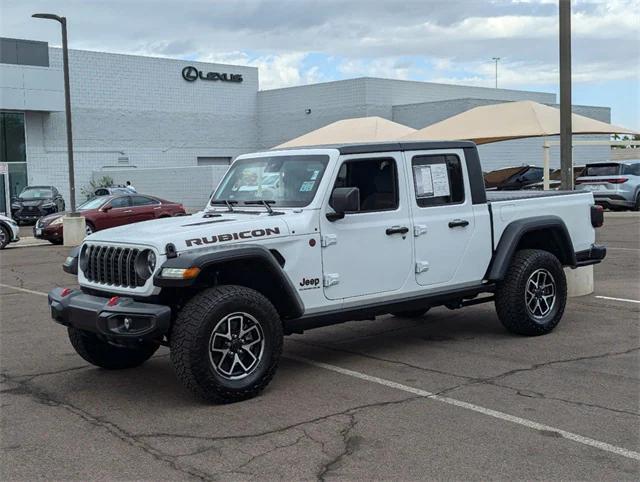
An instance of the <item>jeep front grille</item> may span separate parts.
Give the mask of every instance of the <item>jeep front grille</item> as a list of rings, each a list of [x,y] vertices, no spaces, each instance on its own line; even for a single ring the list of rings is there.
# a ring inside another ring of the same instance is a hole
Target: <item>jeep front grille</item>
[[[135,264],[136,257],[143,250],[135,248],[126,248],[110,246],[88,245],[86,249],[87,263],[84,274],[88,281],[114,286],[125,287],[137,287],[145,285],[145,280],[136,275]]]

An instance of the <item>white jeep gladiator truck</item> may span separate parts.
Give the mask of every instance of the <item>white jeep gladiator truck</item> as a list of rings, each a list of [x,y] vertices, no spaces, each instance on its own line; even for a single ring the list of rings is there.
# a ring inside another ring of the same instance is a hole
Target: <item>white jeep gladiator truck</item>
[[[198,395],[212,402],[233,402],[257,395],[274,376],[283,346],[283,335],[351,320],[371,319],[382,314],[417,317],[439,304],[452,309],[494,301],[499,321],[510,331],[522,335],[546,335],[558,324],[565,308],[567,289],[563,267],[573,268],[601,262],[607,249],[595,244],[595,227],[602,226],[603,213],[589,192],[486,192],[476,146],[469,142],[429,142],[425,143],[385,143],[271,151],[242,155],[233,163],[203,211],[190,216],[148,221],[93,233],[66,259],[63,269],[78,276],[80,290],[57,288],[48,293],[52,319],[68,327],[69,340],[79,355],[92,364],[109,369],[130,368],[144,363],[162,345],[169,346],[172,363],[181,382]]]

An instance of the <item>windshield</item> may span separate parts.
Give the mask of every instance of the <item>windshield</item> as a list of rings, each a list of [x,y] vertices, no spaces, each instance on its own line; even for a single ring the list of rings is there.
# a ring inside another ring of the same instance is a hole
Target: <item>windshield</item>
[[[602,164],[598,165],[596,164],[594,165],[587,165],[585,171],[582,175],[589,176],[614,176],[620,173],[620,164]]]
[[[24,200],[37,199],[43,199],[52,198],[53,194],[51,188],[43,187],[27,187],[19,196],[19,198]]]
[[[278,156],[239,160],[232,165],[212,197],[212,201],[233,201],[242,202],[249,201],[270,200],[275,201],[275,206],[286,207],[300,207],[307,206],[313,199],[330,158],[325,155],[307,155],[305,156]]]
[[[97,209],[101,207],[105,202],[109,198],[105,197],[97,197],[87,201],[78,207],[78,210],[86,210]]]

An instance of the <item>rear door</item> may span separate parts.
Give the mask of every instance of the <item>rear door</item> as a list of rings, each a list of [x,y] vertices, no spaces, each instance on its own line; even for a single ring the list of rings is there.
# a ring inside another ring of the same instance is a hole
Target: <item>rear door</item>
[[[411,276],[412,267],[411,227],[402,152],[354,155],[342,160],[333,180],[333,187],[357,187],[360,191],[360,210],[346,213],[344,218],[331,222],[326,217],[326,213],[331,211],[328,194],[321,212],[322,258],[325,296],[330,299],[341,299],[370,294],[399,290]]]
[[[132,198],[132,222],[136,222],[154,219],[157,213],[161,209],[161,205],[159,201],[151,197],[140,195],[134,195]]]
[[[410,193],[414,228],[413,235],[414,245],[416,282],[421,285],[434,285],[446,283],[463,283],[471,280],[465,275],[464,262],[480,263],[486,260],[466,260],[467,250],[476,227],[473,204],[469,194],[470,190],[467,170],[464,161],[464,156],[461,150],[447,152],[439,151],[406,152],[408,170],[411,174]]]

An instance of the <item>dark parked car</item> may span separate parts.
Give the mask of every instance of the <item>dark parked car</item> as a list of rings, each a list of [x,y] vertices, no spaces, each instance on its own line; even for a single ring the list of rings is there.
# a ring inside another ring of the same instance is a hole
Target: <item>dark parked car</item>
[[[524,165],[524,166],[504,168],[489,172],[484,177],[486,190],[518,190],[523,188],[528,185],[543,181],[543,168],[535,166]]]
[[[182,204],[161,199],[153,196],[137,194],[116,194],[116,195],[97,197],[90,200],[81,205],[78,209],[86,219],[86,231],[87,235],[100,230],[137,222],[186,214]],[[63,217],[65,213],[56,213],[40,218],[34,227],[34,236],[41,239],[45,239],[54,244],[62,244],[63,236]]]
[[[56,187],[52,186],[27,186],[18,197],[11,200],[11,211],[13,219],[20,224],[28,222],[34,222],[41,217],[53,213],[64,211],[65,207],[65,202]]]
[[[549,190],[556,190],[560,189],[561,181],[561,169],[554,169],[550,171],[550,175]],[[544,182],[540,180],[540,182],[532,184],[527,185],[522,189],[531,190],[544,190]],[[586,166],[581,166],[574,166],[573,171],[574,185],[576,182],[577,177],[581,176]]]

